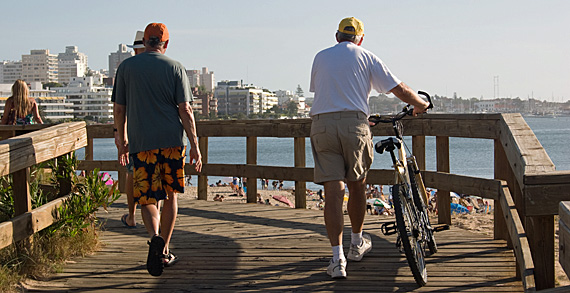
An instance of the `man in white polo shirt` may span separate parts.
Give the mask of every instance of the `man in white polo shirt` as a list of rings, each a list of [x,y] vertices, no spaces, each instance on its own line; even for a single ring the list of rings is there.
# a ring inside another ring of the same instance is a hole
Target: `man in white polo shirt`
[[[349,191],[348,212],[352,226],[351,243],[347,259],[358,261],[373,248],[369,234],[362,234],[364,217],[366,212],[366,176],[373,160],[373,142],[368,122],[369,110],[368,98],[372,88],[381,93],[392,93],[403,101],[414,106],[414,115],[425,112],[428,106],[412,89],[395,77],[379,58],[369,51],[360,46],[363,40],[363,25],[361,21],[353,17],[342,19],[336,34],[337,44],[318,53],[314,59],[311,76],[310,91],[315,93],[313,105],[310,114],[312,119],[311,136],[312,149],[315,163],[313,182],[324,185],[325,195],[325,204],[324,215],[326,228],[333,252],[333,257],[326,271],[333,278],[346,278],[346,261],[342,245],[342,233],[344,224],[342,207],[346,182]]]

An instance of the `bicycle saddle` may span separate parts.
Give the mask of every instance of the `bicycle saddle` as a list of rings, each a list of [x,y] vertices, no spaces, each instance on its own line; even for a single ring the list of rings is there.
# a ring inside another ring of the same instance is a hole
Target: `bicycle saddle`
[[[401,143],[397,138],[393,137],[389,137],[389,138],[379,141],[381,142],[376,143],[375,148],[376,152],[380,153],[381,154],[385,151],[391,152],[397,148],[399,149],[401,147]]]

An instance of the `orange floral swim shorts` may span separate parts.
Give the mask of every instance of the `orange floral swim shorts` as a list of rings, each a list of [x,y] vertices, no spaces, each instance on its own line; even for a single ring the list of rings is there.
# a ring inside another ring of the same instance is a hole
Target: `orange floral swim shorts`
[[[173,147],[144,151],[130,155],[130,159],[133,161],[134,171],[133,177],[134,189],[134,201],[142,205],[151,204],[155,204],[160,200],[167,199],[170,192],[183,193],[185,185],[184,178],[185,150],[183,145],[178,147]]]

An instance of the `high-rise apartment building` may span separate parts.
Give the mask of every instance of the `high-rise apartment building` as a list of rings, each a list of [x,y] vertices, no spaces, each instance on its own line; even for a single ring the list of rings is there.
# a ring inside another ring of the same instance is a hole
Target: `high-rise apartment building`
[[[17,80],[22,78],[22,62],[20,61],[1,61],[0,64],[0,83],[3,83],[12,84]]]
[[[214,95],[218,102],[218,113],[224,115],[232,115],[242,113],[246,115],[263,113],[278,104],[278,100],[275,94],[266,89],[259,88],[251,85],[242,85],[242,83],[238,81],[223,81],[217,83],[215,90]]]
[[[113,119],[113,104],[111,101],[112,88],[100,86],[96,85],[100,82],[93,77],[77,77],[71,78],[69,85],[66,87],[52,88],[59,97],[61,95],[66,97],[66,102],[72,104],[73,114],[74,118],[90,118],[96,121],[109,121]]]
[[[57,82],[58,66],[57,55],[54,54],[50,54],[49,50],[45,49],[40,50],[31,50],[29,55],[22,55],[22,79],[29,83],[36,81],[44,83],[51,82]]]
[[[88,64],[88,60],[87,56],[83,53],[78,52],[77,46],[67,46],[64,53],[59,53],[58,58],[58,82],[62,84],[69,84],[71,77],[84,77],[87,70]]]
[[[187,74],[191,85],[193,87],[199,86],[203,86],[206,92],[214,93],[215,85],[214,71],[210,72],[207,67],[203,67],[201,71],[199,70],[187,70]]]
[[[205,90],[208,92],[213,92],[215,88],[215,86],[214,71],[210,72],[207,67],[202,67],[202,72],[200,76],[200,85],[204,86]]]
[[[128,51],[128,49],[127,45],[123,44],[119,44],[117,52],[114,52],[110,54],[108,59],[109,63],[109,77],[110,77],[114,78],[118,67],[124,60],[135,55],[132,51]]]

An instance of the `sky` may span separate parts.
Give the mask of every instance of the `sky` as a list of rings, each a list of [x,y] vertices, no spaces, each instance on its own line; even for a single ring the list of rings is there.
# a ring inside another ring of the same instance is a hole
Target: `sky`
[[[4,45],[0,46],[0,60],[18,60],[33,49],[49,49],[51,54],[64,52],[66,46],[77,45],[79,51],[88,55],[89,68],[97,70],[108,69],[108,54],[117,51],[119,44],[132,44],[136,30],[143,30],[149,22],[164,22],[170,31],[170,40],[166,55],[181,62],[188,70],[206,67],[215,74],[215,80],[238,80],[271,90],[295,90],[299,84],[308,97],[312,61],[316,53],[336,43],[334,36],[341,18],[353,16],[363,21],[365,34],[362,46],[380,57],[396,76],[415,90],[423,90],[434,95],[468,98],[533,98],[557,102],[570,101],[570,1],[562,0],[531,1],[527,0],[506,1],[496,0],[413,0],[327,1],[305,0],[179,1],[171,0],[149,1],[77,1],[73,0],[29,1],[2,0],[3,15],[0,19]]]

